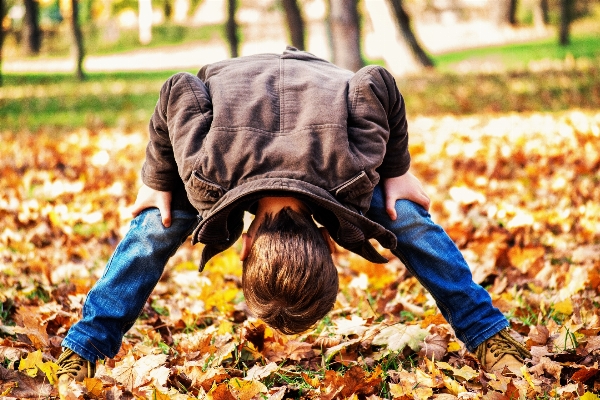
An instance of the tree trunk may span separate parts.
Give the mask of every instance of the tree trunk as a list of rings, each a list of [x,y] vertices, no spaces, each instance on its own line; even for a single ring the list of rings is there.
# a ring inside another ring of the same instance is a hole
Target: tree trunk
[[[138,18],[139,36],[139,40],[142,45],[145,45],[150,43],[152,39],[152,4],[151,0],[138,0]]]
[[[573,0],[560,0],[560,25],[559,42],[561,46],[566,46],[570,44],[570,26],[573,13]]]
[[[360,35],[359,20],[357,6],[357,0],[329,0],[329,16],[328,21],[331,35],[333,63],[341,67],[355,72],[364,66],[360,50]]]
[[[85,55],[84,50],[83,41],[83,37],[78,17],[79,13],[79,4],[78,0],[71,0],[71,22],[72,44],[71,46],[72,50],[72,54],[75,60],[76,66],[76,75],[77,79],[81,81],[85,79],[85,75],[83,71],[83,60]]]
[[[414,56],[421,65],[425,67],[433,67],[434,63],[424,50],[418,41],[412,29],[409,16],[406,12],[403,6],[402,0],[389,0],[393,10],[400,31]]]
[[[534,23],[535,27],[539,28],[543,28],[547,25],[549,21],[548,14],[548,0],[535,0],[533,7],[533,15]]]
[[[508,23],[513,26],[517,25],[516,15],[517,7],[517,0],[510,0],[509,4],[508,19]]]
[[[4,39],[5,34],[3,29],[2,22],[4,18],[7,13],[8,9],[7,5],[6,0],[0,0],[0,85],[1,87],[3,83],[2,70],[2,55]]]
[[[24,0],[25,11],[24,20],[24,26],[23,26],[25,41],[25,53],[28,55],[35,55],[39,54],[41,46],[41,32],[39,24],[39,3],[35,0]]]
[[[499,26],[508,25],[514,25],[516,21],[515,17],[517,1],[515,0],[492,0],[490,3],[492,4],[491,13],[492,20]]]
[[[284,8],[292,46],[300,50],[305,50],[305,26],[297,0],[282,0]]]
[[[237,0],[227,0],[228,8],[228,16],[226,24],[226,34],[230,49],[230,57],[235,58],[239,56],[239,40],[238,27],[237,23],[235,19],[235,15],[237,10]]]

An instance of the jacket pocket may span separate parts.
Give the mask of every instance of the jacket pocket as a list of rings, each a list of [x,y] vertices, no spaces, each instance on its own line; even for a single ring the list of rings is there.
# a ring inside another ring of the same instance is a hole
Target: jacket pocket
[[[361,171],[359,174],[339,185],[330,191],[339,202],[347,206],[350,206],[360,212],[365,212],[369,209],[374,186],[375,186],[368,176],[365,171]]]
[[[190,178],[185,185],[188,198],[195,208],[200,211],[209,209],[228,191],[219,185],[210,181],[204,177],[196,170],[194,170]]]

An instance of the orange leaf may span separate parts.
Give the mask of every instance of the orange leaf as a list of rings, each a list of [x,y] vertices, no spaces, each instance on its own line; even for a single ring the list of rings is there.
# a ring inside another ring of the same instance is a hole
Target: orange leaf
[[[96,378],[85,378],[83,382],[83,384],[87,391],[87,393],[97,397],[101,395],[103,390],[103,384],[101,380]]]
[[[508,257],[512,266],[516,268],[522,273],[532,277],[536,275],[540,271],[543,266],[543,260],[545,253],[545,249],[542,247],[533,247],[527,248],[513,247],[508,250]]]

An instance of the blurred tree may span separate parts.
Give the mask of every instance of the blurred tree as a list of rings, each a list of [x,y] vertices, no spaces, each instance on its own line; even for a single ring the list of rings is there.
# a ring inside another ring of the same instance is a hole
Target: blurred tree
[[[559,42],[561,46],[566,46],[570,44],[570,26],[573,15],[574,0],[560,0],[560,25]]]
[[[328,16],[327,21],[330,33],[330,37],[332,50],[332,62],[342,68],[354,71],[359,70],[364,64],[361,56],[360,45],[360,37],[359,18],[357,6],[358,0],[328,0]]]
[[[413,31],[408,13],[405,10],[402,0],[389,0],[390,4],[391,4],[398,27],[409,48],[418,62],[425,67],[433,67],[434,65],[432,60],[426,53],[420,44]]]
[[[292,45],[300,50],[305,50],[305,30],[304,21],[297,0],[282,0]]]
[[[548,13],[548,0],[535,0],[533,6],[533,13],[534,25],[537,27],[544,27],[548,24],[549,20]]]
[[[235,19],[237,8],[237,0],[227,0],[228,10],[228,14],[225,28],[226,32],[226,36],[229,44],[230,50],[230,56],[234,58],[239,56],[239,40],[238,25]]]
[[[5,32],[3,23],[6,16],[8,12],[8,6],[5,0],[0,0],[0,87],[3,83],[2,74],[2,55]]]
[[[39,54],[41,46],[41,30],[39,24],[39,3],[35,0],[24,0],[25,12],[24,19],[23,32],[25,39],[25,53],[29,55],[35,55]]]
[[[138,18],[139,36],[139,40],[142,45],[145,45],[150,43],[152,39],[152,19],[153,13],[151,0],[138,0]]]
[[[504,25],[516,25],[516,20],[517,0],[493,0],[488,3],[492,5],[491,10],[491,15],[496,24],[501,26]]]
[[[71,11],[70,20],[72,40],[72,51],[76,64],[76,78],[81,81],[85,79],[85,75],[83,71],[83,60],[85,55],[83,41],[83,37],[79,20],[79,4],[78,0],[71,0]]]

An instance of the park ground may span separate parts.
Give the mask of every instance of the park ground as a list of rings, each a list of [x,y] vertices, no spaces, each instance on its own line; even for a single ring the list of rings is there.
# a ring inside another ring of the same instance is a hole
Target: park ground
[[[80,318],[83,301],[128,225],[147,138],[146,127],[161,84],[175,70],[91,72],[82,84],[66,73],[8,71],[0,91],[0,328],[0,396],[7,399],[30,398],[102,399],[107,398],[317,399],[599,399],[600,387],[600,70],[597,43],[578,33],[569,52],[547,41],[549,51],[565,53],[537,58],[515,66],[503,58],[519,51],[529,54],[543,45],[513,44],[491,53],[439,54],[440,65],[501,63],[505,68],[463,72],[429,72],[397,79],[409,111],[411,169],[423,181],[432,201],[431,216],[447,230],[470,264],[475,281],[483,285],[532,354],[522,378],[487,374],[455,336],[430,296],[398,260],[382,249],[392,259],[387,265],[372,264],[339,248],[334,255],[342,285],[334,311],[308,332],[295,336],[280,335],[249,314],[240,288],[239,243],[212,260],[203,273],[196,271],[201,247],[185,243],[169,263],[162,278],[116,357],[99,364],[96,377],[80,384],[56,385],[56,360],[67,329]]]

